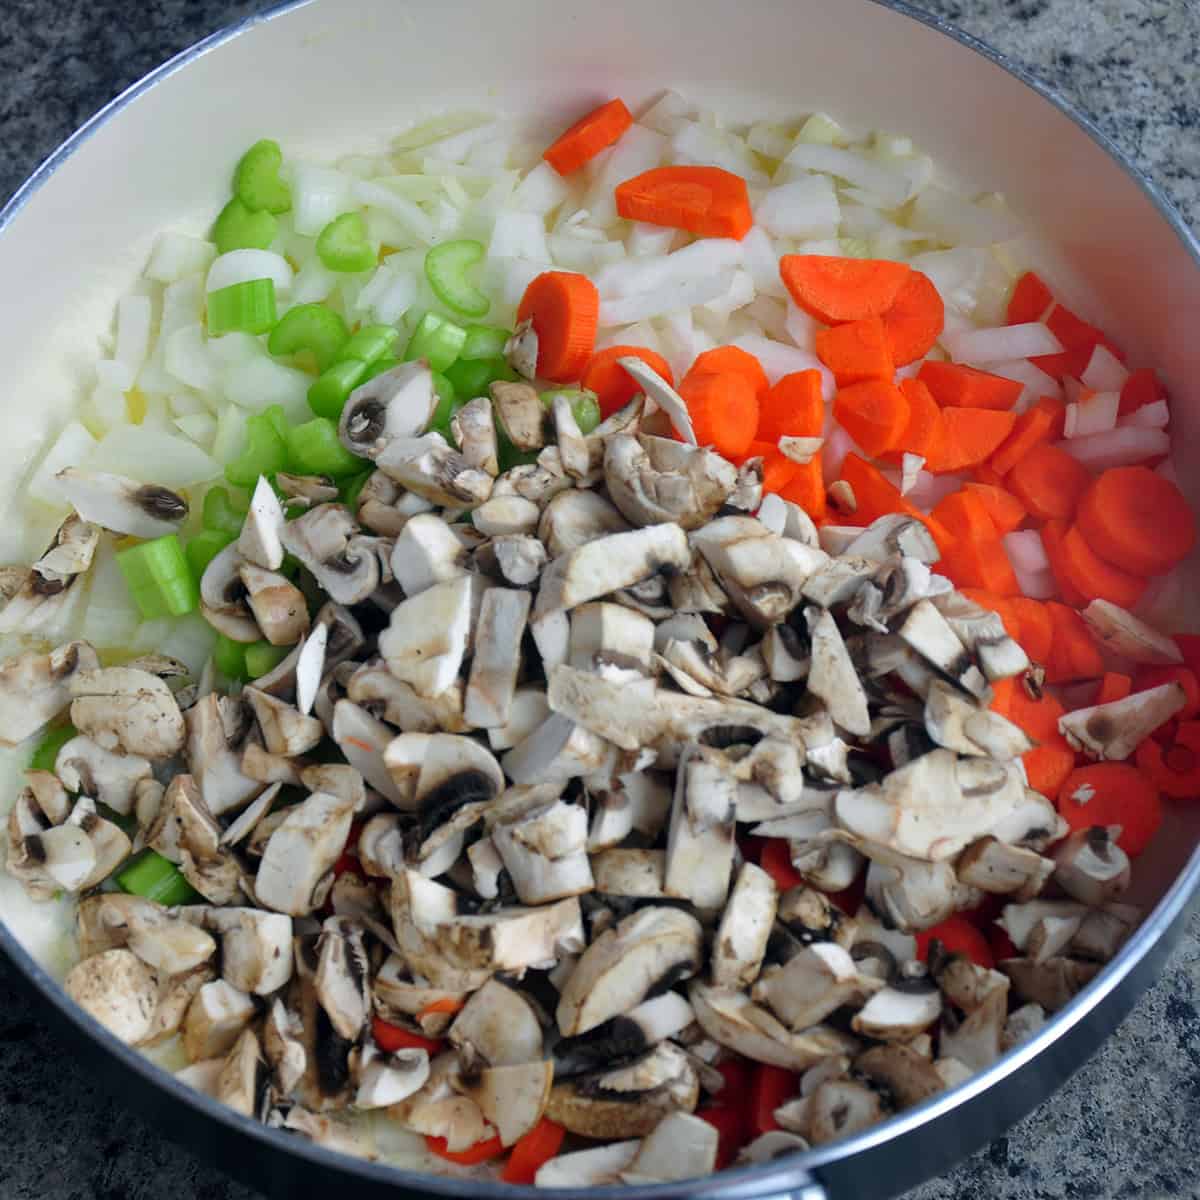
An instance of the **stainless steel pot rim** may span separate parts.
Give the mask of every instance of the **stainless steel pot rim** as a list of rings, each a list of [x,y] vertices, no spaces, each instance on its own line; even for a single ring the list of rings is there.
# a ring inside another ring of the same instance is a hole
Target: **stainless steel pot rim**
[[[965,1083],[852,1138],[819,1147],[780,1163],[726,1171],[705,1180],[635,1187],[619,1186],[551,1191],[501,1183],[488,1186],[500,1196],[576,1196],[590,1200],[719,1196],[725,1200],[798,1193],[821,1167],[879,1146],[938,1118],[1020,1070],[1101,1005],[1120,985],[1200,891],[1200,852],[1200,847],[1132,939],[1079,996],[1047,1022],[1038,1034]],[[0,921],[0,950],[56,1010],[143,1080],[236,1133],[257,1139],[271,1148],[372,1181],[433,1194],[471,1200],[480,1194],[480,1181],[447,1178],[347,1157],[240,1115],[181,1082],[120,1041],[68,999],[57,982],[28,954],[5,924]],[[44,184],[105,123],[158,83],[252,28],[310,4],[315,0],[287,0],[209,35],[148,73],[100,109],[45,159],[0,210],[0,235]],[[986,43],[903,0],[871,0],[939,32],[996,64],[1057,108],[1107,152],[1148,197],[1200,269],[1200,241],[1164,194],[1091,119],[1083,114],[1026,69]]]

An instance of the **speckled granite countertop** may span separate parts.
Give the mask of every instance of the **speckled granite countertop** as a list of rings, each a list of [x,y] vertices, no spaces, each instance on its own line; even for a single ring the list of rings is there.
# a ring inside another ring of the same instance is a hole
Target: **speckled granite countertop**
[[[1155,1200],[1168,1196],[1200,1199],[1200,1009],[1200,923],[1199,917],[1159,980],[1112,1039],[1051,1101],[998,1141],[942,1178],[910,1193],[908,1200]],[[1195,227],[1200,222],[1200,0],[924,0],[923,6],[1013,56],[1083,109],[1161,185]],[[0,1200],[255,1200],[255,1195],[167,1142],[135,1118],[118,1110],[100,1085],[64,1059],[4,963],[0,963]],[[267,5],[239,0],[146,0],[135,7],[111,0],[78,5],[66,0],[0,0],[0,203],[62,138],[130,82],[203,35]]]

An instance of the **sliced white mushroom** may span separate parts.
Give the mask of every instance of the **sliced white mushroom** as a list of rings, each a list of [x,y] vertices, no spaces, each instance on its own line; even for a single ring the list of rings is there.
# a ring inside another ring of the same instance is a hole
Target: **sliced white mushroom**
[[[984,608],[955,590],[933,598],[932,602],[970,653],[974,655],[988,680],[993,681],[1016,676],[1029,669],[1030,662],[1024,650],[1007,632],[999,613]]]
[[[728,893],[733,863],[737,782],[721,753],[696,746],[679,763],[668,835],[664,886],[668,895],[688,900],[701,909],[717,909],[723,904]]]
[[[1029,958],[1006,959],[1000,965],[1000,969],[1009,976],[1014,990],[1027,1002],[1037,1003],[1048,1012],[1055,1012],[1062,1008],[1098,974],[1102,965],[1095,962],[1085,962],[1058,956],[1042,962]]]
[[[490,588],[484,593],[476,633],[476,646],[464,699],[464,717],[471,726],[478,728],[501,728],[507,725],[521,661],[521,646],[531,604],[530,592],[504,588]]]
[[[591,671],[616,682],[634,682],[649,675],[651,653],[655,643],[656,631],[654,623],[646,617],[624,606],[607,602],[592,602],[580,606],[571,613],[569,665],[583,671]]]
[[[1086,907],[1073,901],[1035,900],[1021,904],[1006,905],[997,923],[1008,935],[1016,947],[1036,963],[1042,963],[1065,952],[1079,930],[1087,911]]]
[[[399,802],[401,796],[384,762],[383,754],[394,735],[394,730],[379,721],[363,708],[346,700],[338,700],[334,706],[330,734],[341,748],[349,764],[361,774],[368,784],[394,802]]]
[[[447,1034],[449,1040],[458,1050],[466,1067],[481,1065],[496,1067],[528,1063],[542,1059],[544,1034],[535,1006],[523,993],[494,978],[473,994],[455,1018]]]
[[[245,586],[239,573],[244,560],[235,542],[227,546],[211,559],[202,576],[200,584],[200,611],[205,620],[219,633],[241,644],[260,640],[261,633],[245,598]]]
[[[152,759],[169,759],[183,748],[185,737],[184,720],[174,695],[163,680],[148,672],[127,668],[115,667],[77,672],[70,681],[72,724],[103,748]]]
[[[184,1050],[193,1063],[223,1056],[231,1050],[238,1038],[256,1016],[257,1010],[252,997],[224,980],[216,980],[205,984],[198,990],[188,1009],[182,1031]]]
[[[248,561],[239,567],[239,575],[245,588],[246,602],[258,627],[267,641],[273,646],[291,646],[302,640],[309,631],[309,617],[306,600],[302,592],[282,574],[266,570]]]
[[[72,467],[59,471],[55,476],[59,490],[83,520],[117,533],[148,539],[156,538],[177,532],[188,514],[188,504],[182,496],[161,486],[145,483],[119,475],[88,471]]]
[[[129,1045],[135,1045],[149,1034],[158,1000],[158,985],[152,971],[128,949],[119,948],[104,951],[81,961],[68,972],[63,985],[66,992],[80,1007],[119,1039]]]
[[[963,755],[984,756],[999,760],[1016,759],[1034,748],[1035,743],[1024,730],[998,713],[981,706],[970,696],[943,680],[933,680],[925,697],[924,724],[929,736],[935,744]]]
[[[1142,741],[1184,707],[1186,703],[1186,695],[1181,684],[1172,682],[1132,694],[1120,700],[1075,710],[1059,718],[1059,729],[1074,749],[1087,753],[1090,757],[1118,761],[1128,758]]]
[[[628,356],[618,359],[618,364],[641,386],[646,395],[663,410],[685,442],[696,445],[697,440],[686,404],[676,391],[645,361],[635,356]]]
[[[10,813],[7,825],[7,871],[22,884],[33,900],[48,900],[61,891],[74,893],[82,890],[97,870],[97,850],[88,834],[75,824],[46,828],[32,811],[32,802],[23,795],[18,799]]]
[[[85,641],[68,642],[47,654],[26,652],[7,659],[0,666],[0,744],[13,746],[34,734],[68,707],[71,695],[71,681],[78,673],[93,670],[99,666],[99,660],[93,648]]]
[[[614,504],[631,523],[637,526],[673,521],[688,530],[699,528],[715,515],[733,494],[738,478],[736,468],[711,450],[683,444],[672,439],[638,435],[619,434],[608,439],[605,446],[604,465],[606,488]]]
[[[425,361],[403,362],[352,390],[341,413],[339,424],[339,439],[353,455],[375,460],[396,439],[415,437],[425,432],[437,400],[431,371]]]
[[[429,1056],[423,1048],[404,1049],[385,1055],[369,1043],[363,1049],[362,1059],[354,1106],[361,1110],[383,1109],[400,1102],[415,1094],[429,1078]]]
[[[127,945],[143,962],[164,977],[186,973],[209,961],[216,953],[216,942],[207,932],[183,920],[165,915],[160,911],[141,908],[130,913],[127,924]]]
[[[554,1076],[553,1064],[549,1061],[537,1061],[518,1064],[489,1067],[475,1074],[461,1076],[456,1085],[460,1091],[474,1101],[487,1121],[494,1126],[503,1146],[511,1146],[538,1123],[546,1109]]]
[[[350,919],[334,916],[325,920],[316,944],[317,963],[312,977],[312,984],[317,998],[335,1033],[350,1042],[358,1041],[371,1015],[370,968],[362,927]]]
[[[451,419],[451,433],[468,465],[495,477],[499,471],[497,455],[497,437],[491,402],[488,397],[476,397],[460,407]]]
[[[1013,846],[990,836],[981,839],[967,848],[958,859],[955,869],[961,883],[991,894],[1009,895],[1019,902],[1033,899],[1038,895],[1056,869],[1055,861],[1019,846]]]
[[[244,559],[268,571],[277,572],[284,562],[284,550],[280,537],[285,521],[282,507],[273,487],[265,476],[260,476],[254,490],[247,515],[237,542],[238,550]]]
[[[315,504],[333,501],[338,497],[338,488],[329,477],[320,475],[300,475],[284,472],[277,472],[275,478],[277,485],[287,498],[289,506],[307,508]]]
[[[466,573],[467,552],[444,520],[430,512],[411,517],[397,537],[391,557],[392,572],[407,596],[412,597],[432,586],[457,578]]]
[[[674,792],[663,779],[649,772],[621,775],[618,787],[606,790],[593,797],[592,816],[587,848],[593,853],[616,846],[635,830],[653,839],[666,827]]]
[[[342,850],[349,832],[354,809],[353,804],[336,797],[318,793],[291,809],[267,842],[255,880],[255,892],[258,902],[266,908],[296,916],[309,914],[319,903],[319,893]]]
[[[220,699],[216,693],[211,693],[195,702],[184,715],[187,731],[187,759],[196,783],[207,807],[216,817],[237,810],[262,790],[265,784],[242,773],[240,758],[230,744],[221,712]]]
[[[285,549],[306,567],[328,597],[337,604],[352,605],[367,599],[381,583],[380,559],[370,540],[360,535],[356,524],[346,508],[339,504],[322,504],[286,523],[281,530],[281,540]]]
[[[972,893],[959,882],[949,862],[927,862],[898,855],[872,843],[861,843],[861,849],[873,859],[868,868],[866,885],[868,902],[886,920],[904,932],[918,932],[940,923],[961,907],[969,907]]]
[[[1100,907],[1089,909],[1070,945],[1070,954],[1075,958],[1104,963],[1110,961],[1133,932],[1141,919],[1143,913],[1137,907],[1121,903],[1109,902]]]
[[[81,735],[70,739],[60,749],[55,760],[55,772],[70,791],[85,794],[125,816],[133,811],[138,784],[151,778],[151,764],[146,758],[107,750],[88,737]]]
[[[221,972],[224,979],[238,989],[260,996],[268,996],[277,991],[291,979],[293,965],[292,946],[293,923],[288,915],[246,907],[215,907],[207,910],[202,919],[205,927],[221,939]]]
[[[577,898],[570,898],[536,908],[511,907],[480,915],[454,915],[440,926],[437,933],[438,947],[449,963],[460,969],[482,969],[522,974],[529,969],[545,969],[556,961],[560,954],[578,952],[584,945],[582,919]]]
[[[644,1139],[629,1167],[620,1174],[621,1181],[627,1184],[653,1183],[694,1178],[710,1174],[715,1167],[718,1149],[718,1132],[716,1126],[688,1113],[674,1112],[666,1115]]]
[[[612,848],[593,855],[591,861],[591,873],[594,878],[596,892],[606,895],[660,899],[665,898],[666,852],[659,850]]]
[[[942,1011],[942,998],[936,985],[930,980],[917,978],[887,986],[870,997],[852,1020],[851,1026],[857,1033],[883,1041],[910,1041],[937,1020]]]
[[[977,965],[960,955],[954,955],[946,964],[935,970],[935,977],[948,1005],[942,1015],[939,1039],[939,1054],[955,1059],[974,1071],[982,1071],[999,1057],[1008,1006],[1009,981],[1003,974]]]
[[[1117,843],[1120,832],[1120,826],[1095,826],[1089,829],[1078,830],[1057,846],[1053,853],[1055,883],[1071,898],[1094,908],[1120,896],[1130,885],[1130,860]]]
[[[620,1182],[624,1171],[631,1165],[641,1145],[640,1138],[609,1142],[592,1148],[556,1155],[539,1168],[535,1177],[535,1185],[540,1188],[571,1189],[606,1185]]]
[[[898,556],[913,558],[925,564],[935,564],[940,557],[936,543],[923,521],[903,513],[894,513],[878,518],[863,530],[858,531],[846,544],[838,549],[835,553],[871,559],[881,563]]]
[[[553,712],[542,724],[505,754],[502,761],[505,774],[515,783],[564,782],[569,779],[601,772],[615,763],[615,748],[613,744],[560,713]]]
[[[527,383],[518,382],[496,381],[489,386],[490,396],[497,423],[518,451],[531,451],[541,449],[545,444],[546,410],[535,388]]]
[[[901,1110],[915,1105],[943,1090],[944,1084],[942,1077],[928,1057],[919,1053],[910,1046],[892,1043],[869,1048],[854,1059],[854,1071],[890,1095]]]
[[[1177,644],[1170,638],[1160,633],[1130,612],[1107,600],[1094,598],[1081,613],[1092,635],[1113,653],[1137,663],[1152,665],[1173,665],[1183,661],[1182,654]]]
[[[806,614],[810,619],[811,657],[807,686],[809,692],[822,701],[836,724],[856,736],[865,738],[870,732],[871,723],[865,693],[834,618],[828,610],[810,610]]]
[[[258,1101],[260,1068],[262,1064],[261,1048],[256,1034],[247,1028],[239,1036],[226,1058],[217,1079],[214,1095],[217,1100],[244,1116],[250,1117],[255,1115]]]
[[[437,697],[454,683],[466,654],[475,612],[482,597],[478,577],[464,576],[434,586],[404,601],[393,610],[388,628],[379,636],[379,649],[390,671],[424,697]]]
[[[973,695],[982,699],[987,696],[987,682],[964,645],[946,620],[930,600],[922,599],[913,606],[897,631],[900,639],[908,645],[945,676]]]
[[[262,733],[266,751],[285,757],[295,757],[313,749],[324,737],[324,727],[315,717],[306,716],[290,705],[253,687],[246,687],[242,694],[252,710]]]
[[[1039,1004],[1026,1004],[1008,1015],[1001,1037],[1001,1051],[1006,1052],[1035,1035],[1044,1026],[1047,1014]]]
[[[525,904],[542,904],[592,890],[594,881],[587,851],[587,812],[583,807],[556,800],[548,806],[523,813],[517,820],[493,824],[491,832],[492,841],[511,878],[518,897]]]
[[[819,942],[805,948],[782,964],[766,967],[750,993],[756,1002],[767,1006],[790,1029],[799,1032],[819,1023],[843,1005],[862,1005],[883,986],[877,978],[859,972],[857,965],[847,950],[833,942]]]

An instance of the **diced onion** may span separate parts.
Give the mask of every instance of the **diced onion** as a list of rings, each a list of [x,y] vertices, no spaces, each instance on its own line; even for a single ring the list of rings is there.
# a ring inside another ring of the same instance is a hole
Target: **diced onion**
[[[215,364],[207,350],[202,327],[197,323],[182,327],[170,335],[166,342],[164,363],[167,371],[179,381],[205,393],[212,390],[217,386],[217,374]]]
[[[171,283],[191,274],[206,272],[216,255],[216,250],[212,243],[198,238],[169,231],[158,236],[149,262],[144,272],[147,278],[163,283]]]
[[[269,357],[261,357],[226,368],[222,375],[220,384],[227,399],[240,407],[256,412],[275,404],[280,404],[291,421],[307,419],[307,391],[313,379],[304,372],[285,365]]]
[[[149,296],[134,294],[123,297],[118,303],[116,344],[113,357],[135,373],[145,361],[150,350],[152,312],[151,303]]]
[[[695,122],[686,122],[671,138],[670,151],[674,163],[717,166],[742,177],[749,183],[765,183],[768,177],[757,164],[748,146],[739,138],[725,131],[720,131]]]
[[[174,424],[184,435],[203,449],[207,449],[211,447],[217,428],[216,418],[209,412],[201,412],[174,417]]]
[[[126,364],[115,359],[98,361],[95,365],[95,370],[98,384],[124,392],[129,390],[133,386],[136,376],[133,370]]]
[[[1120,398],[1119,392],[1095,392],[1085,399],[1067,406],[1064,435],[1069,439],[1104,433],[1116,427]]]
[[[271,251],[252,249],[238,249],[219,256],[209,269],[204,290],[209,293],[247,281],[268,278],[273,280],[277,293],[286,292],[290,289],[294,275],[292,268],[285,258]]]
[[[1062,398],[1062,387],[1056,379],[1026,359],[1017,359],[1010,361],[991,362],[987,366],[987,372],[1023,383],[1024,389],[1018,407],[1022,408],[1042,397],[1049,397],[1057,399]]]
[[[770,235],[805,239],[836,236],[840,219],[840,208],[832,181],[826,175],[801,178],[769,189],[755,208],[756,223]]]
[[[314,237],[333,219],[348,209],[354,179],[341,172],[328,168],[306,163],[294,163],[290,169],[292,204],[291,216],[293,228],[302,235]]]
[[[1021,230],[1008,215],[986,208],[936,186],[931,186],[922,191],[914,205],[910,224],[913,229],[935,235],[940,241],[961,246],[982,247],[1005,241],[1017,235]]]
[[[783,162],[787,167],[833,175],[876,194],[883,202],[882,207],[891,208],[898,207],[912,196],[912,181],[904,172],[873,162],[854,152],[830,146],[803,144],[795,145]]]
[[[1086,367],[1079,378],[1084,387],[1100,392],[1114,391],[1119,392],[1128,378],[1130,373],[1121,361],[1102,343],[1098,343],[1095,347]]]
[[[733,284],[735,269],[727,268],[714,275],[691,280],[683,284],[668,284],[617,299],[601,300],[598,322],[602,326],[623,325],[707,303],[728,293]]]
[[[740,244],[732,239],[702,239],[670,254],[627,259],[602,269],[596,275],[595,282],[602,300],[631,297],[659,288],[700,283],[723,271],[742,265],[743,258]]]
[[[834,425],[827,433],[822,450],[822,466],[824,478],[827,482],[835,480],[840,476],[843,460],[849,452],[858,452],[858,448],[849,433],[839,426]]]
[[[96,440],[83,425],[76,421],[70,421],[61,431],[45,453],[26,486],[27,493],[33,499],[49,505],[65,505],[65,498],[55,477],[59,470],[80,464],[96,446]]]
[[[734,271],[728,292],[724,295],[706,303],[704,307],[715,316],[726,318],[733,312],[750,303],[755,295],[753,280],[747,271],[740,269]]]
[[[220,473],[219,465],[209,456],[186,439],[175,435],[131,425],[124,425],[109,432],[90,453],[84,465],[90,469],[125,475],[138,480],[157,483],[168,488],[187,487],[213,479]]]
[[[788,297],[779,272],[779,251],[773,246],[769,237],[764,229],[756,225],[751,228],[741,242],[742,264],[752,277],[757,292],[782,299]]]
[[[669,253],[677,231],[673,229],[656,226],[644,222],[636,221],[631,223],[625,242],[627,254],[631,257],[662,256]]]
[[[533,168],[518,185],[512,196],[512,205],[517,211],[534,213],[544,216],[559,206],[569,194],[569,186],[548,163],[542,162]]]
[[[963,362],[979,365],[1058,353],[1062,351],[1061,343],[1048,327],[1040,323],[1026,323],[987,329],[977,329],[943,336],[941,340],[955,362]]]
[[[535,261],[549,260],[550,255],[546,240],[545,226],[542,217],[536,213],[511,211],[498,215],[493,227],[491,242],[487,254],[492,258],[523,258]]]
[[[595,160],[596,168],[583,204],[599,227],[606,227],[616,220],[615,191],[618,184],[661,164],[667,155],[668,140],[662,135],[637,123],[628,128],[615,145]]]
[[[1026,572],[1014,567],[1014,574],[1021,593],[1028,598],[1041,600],[1050,599],[1057,595],[1057,586],[1052,573],[1048,570],[1035,572]]]
[[[293,305],[325,301],[339,284],[340,274],[327,269],[318,257],[314,257],[302,266],[294,278],[290,299]]]
[[[1040,533],[1035,530],[1022,530],[1006,534],[1003,539],[1005,550],[1014,568],[1031,573],[1050,570],[1050,562]]]
[[[1063,440],[1057,445],[1093,471],[1100,471],[1119,466],[1134,465],[1170,452],[1170,439],[1162,430],[1131,427],[1120,427],[1106,432]]]
[[[1163,399],[1141,407],[1119,420],[1118,425],[1124,427],[1164,429],[1169,423],[1170,416],[1168,403]]]
[[[900,488],[901,493],[906,495],[912,491],[921,476],[926,459],[922,456],[906,452],[902,456],[902,464]]]
[[[434,225],[427,212],[411,199],[395,191],[384,183],[372,181],[354,181],[353,192],[356,199],[369,208],[379,208],[395,219],[407,232],[412,241],[425,245],[432,245],[436,239]]]

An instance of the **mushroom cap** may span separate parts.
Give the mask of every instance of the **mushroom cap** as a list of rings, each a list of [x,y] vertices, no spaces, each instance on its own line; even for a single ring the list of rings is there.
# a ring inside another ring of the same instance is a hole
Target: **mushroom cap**
[[[244,561],[237,543],[233,542],[214,556],[205,569],[200,582],[200,610],[205,619],[219,633],[237,642],[247,643],[259,640],[260,631],[245,599],[245,587],[239,571]]]
[[[159,485],[147,484],[123,476],[71,467],[58,472],[55,477],[60,491],[82,519],[116,533],[151,539],[177,532],[189,511],[187,501],[175,492]]]
[[[425,362],[421,360],[399,364],[362,384],[351,392],[340,415],[338,432],[341,442],[351,453],[364,458],[377,459],[390,442],[398,438],[412,438],[425,432],[436,403],[432,372]]]
[[[83,960],[74,966],[64,979],[64,990],[81,1008],[122,1041],[130,1045],[136,1044],[149,1034],[158,1000],[158,984],[153,972],[128,949],[120,948],[107,950]]]
[[[706,523],[729,499],[738,481],[738,472],[733,466],[710,449],[684,445],[670,439],[641,435],[618,434],[606,440],[604,466],[606,487],[612,502],[631,523],[637,526],[673,521],[686,530],[697,529]]]

